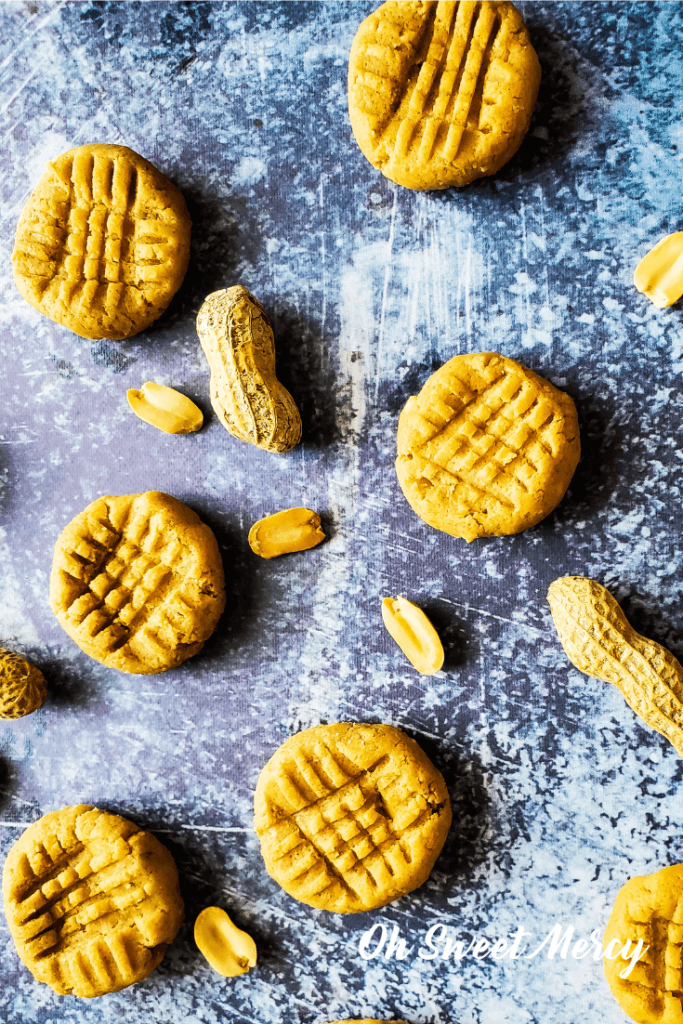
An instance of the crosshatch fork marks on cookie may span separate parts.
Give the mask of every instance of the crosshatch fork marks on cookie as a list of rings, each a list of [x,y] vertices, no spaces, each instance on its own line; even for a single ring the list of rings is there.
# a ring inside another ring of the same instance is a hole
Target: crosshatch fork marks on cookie
[[[668,992],[678,999],[683,999],[683,923],[669,920],[656,914],[650,921],[633,921],[631,926],[637,938],[642,938],[646,945],[650,945],[652,952],[651,957],[646,957],[639,961],[640,970],[637,983],[664,992]]]
[[[353,897],[366,896],[368,888],[375,889],[382,876],[396,874],[391,859],[409,864],[412,859],[408,848],[401,843],[400,833],[393,831],[391,818],[378,787],[383,783],[386,791],[399,779],[397,774],[387,780],[383,772],[390,760],[386,755],[369,769],[351,778],[340,767],[329,750],[325,750],[321,764],[329,769],[332,763],[345,781],[331,786],[323,780],[324,770],[318,774],[312,762],[300,755],[292,767],[291,774],[282,776],[279,782],[284,807],[299,807],[274,827],[278,840],[289,848],[279,859],[281,869],[291,885],[308,880],[307,891],[319,896],[327,889],[342,888]],[[317,878],[321,888],[311,887],[309,875],[313,849],[322,863]],[[310,804],[300,786],[302,779],[320,795]]]
[[[119,531],[114,530],[110,522],[97,522],[92,534],[84,536],[78,548],[66,555],[72,564],[69,575],[73,584],[80,592],[67,607],[66,615],[92,639],[107,630],[105,653],[114,652],[144,630],[151,616],[172,594],[174,603],[189,604],[182,592],[183,579],[175,572],[184,550],[181,542],[174,538],[169,544],[160,532],[152,532],[150,519],[137,515],[131,524],[127,520]],[[164,609],[164,618],[172,629],[174,610],[172,605]],[[109,536],[104,544],[94,538],[98,528]],[[146,641],[163,642],[148,627]]]
[[[392,180],[412,188],[439,188],[465,184],[482,175],[494,173],[515,151],[527,131],[540,79],[540,68],[519,12],[509,3],[493,0],[411,0],[407,2],[387,2],[363,22],[352,47],[349,69],[349,102],[352,125],[357,141],[368,159]]]
[[[484,77],[502,22],[491,8],[478,4],[440,2],[425,23],[425,32],[414,58],[415,66],[419,67],[417,78],[410,76],[404,81],[394,110],[389,112],[388,122],[395,115],[400,122],[393,144],[393,157],[404,157],[412,146],[419,149],[420,160],[428,162],[438,142],[441,157],[449,162],[457,156],[465,129],[481,131],[479,116]]]
[[[530,382],[504,370],[478,394],[453,374],[448,378],[455,392],[444,400],[453,407],[451,416],[443,423],[435,422],[422,408],[419,413],[434,430],[417,450],[417,454],[462,485],[470,487],[512,510],[519,504],[520,493],[527,495],[534,476],[542,472],[546,461],[555,457],[554,444],[550,429],[557,415],[550,404]]]
[[[154,491],[139,495],[102,498],[93,503],[67,526],[57,542],[50,586],[51,604],[63,627],[87,653],[106,664],[130,672],[153,673],[173,667],[198,651],[211,633],[223,609],[225,599],[222,564],[215,537],[195,513],[172,497]]]
[[[683,992],[683,864],[672,864],[649,875],[630,878],[617,894],[603,938],[603,948],[610,948],[615,955],[604,959],[605,974],[612,992],[630,1018],[646,1021],[680,1021]],[[625,970],[629,956],[639,944],[643,954]]]
[[[536,524],[557,506],[565,493],[580,456],[579,422],[572,398],[524,366],[497,353],[474,353],[453,357],[428,378],[417,396],[408,398],[398,422],[396,471],[403,493],[415,511],[430,525],[469,542],[478,537],[518,533]]]
[[[140,291],[142,301],[147,282],[153,287],[158,274],[155,268],[168,261],[173,249],[173,238],[166,228],[166,221],[173,223],[170,218],[149,209],[149,198],[144,187],[140,187],[140,171],[120,155],[113,159],[105,155],[82,152],[66,163],[53,165],[64,187],[63,197],[53,203],[50,212],[53,230],[49,232],[44,224],[33,221],[25,234],[36,243],[32,256],[35,261],[44,263],[44,276],[37,275],[37,286],[43,297],[49,294],[69,305],[84,301],[95,307],[98,301],[109,314],[118,306],[124,287]]]
[[[85,806],[51,813],[29,829],[10,852],[3,881],[6,914],[19,954],[37,978],[60,992],[89,997],[120,989],[147,975],[162,959],[167,942],[174,937],[183,915],[177,892],[177,875],[169,853],[153,837],[125,820]]]
[[[404,763],[392,753],[381,754],[368,768],[361,768],[331,742],[320,741],[286,759],[276,777],[272,777],[267,797],[270,826],[259,831],[268,868],[292,896],[328,909],[361,909],[382,905],[403,892],[406,878],[412,878],[408,891],[427,877],[420,863],[423,826],[443,809],[443,801],[406,784]]]
[[[24,297],[36,308],[87,337],[128,337],[157,317],[173,295],[184,275],[189,247],[189,221],[181,195],[151,164],[123,146],[93,145],[72,150],[53,161],[25,206],[19,223],[13,259],[17,283]]]
[[[477,3],[440,0],[428,8],[426,16],[411,39],[412,51],[409,62],[400,62],[390,43],[379,42],[367,48],[362,64],[364,86],[371,92],[384,92],[387,82],[394,86],[392,99],[375,127],[377,144],[384,142],[393,157],[404,157],[410,148],[418,148],[421,161],[427,162],[437,148],[441,157],[452,161],[457,155],[465,130],[489,131],[479,123],[485,73],[492,59],[506,60],[509,50],[509,25],[490,6]],[[386,75],[382,69],[389,69],[393,74]]]

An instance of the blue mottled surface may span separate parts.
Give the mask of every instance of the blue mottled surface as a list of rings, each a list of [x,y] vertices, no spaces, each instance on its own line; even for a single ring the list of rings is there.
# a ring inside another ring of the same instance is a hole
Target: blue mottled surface
[[[556,921],[575,926],[579,938],[604,927],[614,895],[627,878],[683,859],[682,762],[667,741],[641,724],[615,689],[573,670],[559,646],[544,597],[549,582],[568,572],[594,576],[613,589],[636,627],[683,656],[681,506],[683,325],[681,307],[659,312],[631,286],[632,268],[654,241],[681,226],[683,5],[676,3],[521,3],[544,73],[535,119],[521,150],[496,178],[442,193],[420,194],[395,187],[367,165],[351,137],[346,106],[346,59],[356,27],[375,2],[353,3],[5,3],[0,7],[1,183],[0,641],[32,657],[48,677],[51,698],[36,715],[0,725],[0,853],[46,810],[86,801],[129,815],[168,843],[179,865],[189,920],[161,967],[144,984],[90,1003],[56,996],[21,968],[4,923],[0,923],[0,1017],[6,1024],[74,1022],[311,1022],[366,1015],[445,1024],[617,1024],[625,1019],[592,958],[446,962],[361,960],[357,941],[374,920],[397,925],[411,942],[437,921],[451,925],[453,936],[503,937],[522,924],[539,943]],[[396,723],[418,739],[446,774],[456,819],[438,867],[425,887],[377,914],[346,918],[308,909],[287,897],[265,873],[250,825],[252,791],[263,763],[284,738],[303,726],[355,718]],[[15,292],[8,264],[16,218],[49,158],[91,140],[124,143],[146,156],[182,188],[194,222],[192,264],[182,289],[158,325],[127,343],[84,341],[34,312]],[[573,395],[579,410],[585,456],[557,513],[522,536],[463,543],[431,530],[409,511],[392,468],[398,411],[436,366],[456,353],[484,349],[516,357]],[[203,653],[177,670],[150,679],[111,672],[85,656],[61,631],[48,607],[47,585],[53,541],[66,522],[97,495],[165,489],[196,509],[219,536],[228,576],[229,609]],[[274,323],[279,369],[303,412],[304,442],[285,457],[271,455],[231,438],[210,411],[207,368],[194,331],[195,314],[208,291],[239,282],[256,293]],[[445,669],[432,679],[413,673],[380,625],[380,597],[402,592],[428,609],[448,648]],[[205,965],[192,942],[191,923],[200,908],[215,901],[256,937],[260,964],[249,976],[223,981]],[[248,525],[270,511],[297,503],[321,510],[331,539],[310,553],[265,563],[250,553]],[[201,404],[208,424],[199,435],[169,438],[134,418],[124,392],[148,379],[178,386]]]

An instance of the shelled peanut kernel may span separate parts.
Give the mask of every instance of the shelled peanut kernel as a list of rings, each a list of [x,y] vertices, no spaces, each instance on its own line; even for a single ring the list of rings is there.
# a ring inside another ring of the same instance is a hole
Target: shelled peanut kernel
[[[312,510],[302,507],[296,507],[278,512],[259,520],[251,527],[248,537],[249,544],[255,554],[268,559],[283,554],[307,550],[321,543],[326,538],[321,526],[320,516]]]
[[[439,671],[443,665],[444,653],[441,641],[434,627],[424,612],[417,606],[403,597],[399,596],[395,598],[384,598],[382,604],[382,616],[385,627],[415,668],[422,674],[431,675]]]
[[[194,936],[197,946],[212,968],[225,977],[235,977],[245,973],[257,963],[257,952],[254,940],[245,932],[235,926],[224,909],[213,906],[204,909],[195,920]]]
[[[663,238],[640,261],[634,273],[634,283],[637,289],[645,294],[659,308],[665,308],[677,302],[683,294],[683,232],[675,232]]]
[[[132,389],[127,390],[128,402],[133,411],[139,418],[165,432],[174,434],[198,431],[203,426],[203,414],[191,399],[172,388],[152,382],[145,382],[140,390]]]

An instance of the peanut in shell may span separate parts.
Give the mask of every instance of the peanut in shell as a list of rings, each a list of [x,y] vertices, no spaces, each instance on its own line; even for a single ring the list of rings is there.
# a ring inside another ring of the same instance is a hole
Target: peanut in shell
[[[619,604],[605,587],[594,580],[584,577],[562,577],[552,583],[547,595],[556,628],[564,649],[571,662],[582,672],[617,686],[629,705],[642,720],[666,737],[683,758],[683,667],[671,653],[661,645],[640,635],[628,622]]]
[[[259,303],[242,284],[212,293],[206,298],[197,316],[197,332],[211,370],[210,396],[213,408],[226,429],[236,437],[269,451],[281,453],[289,450],[301,440],[302,426],[299,411],[291,395],[276,378],[274,336],[270,324]]]
[[[17,719],[31,713],[41,707],[46,698],[47,692],[46,681],[41,671],[20,655],[4,649],[0,649],[0,719]]]

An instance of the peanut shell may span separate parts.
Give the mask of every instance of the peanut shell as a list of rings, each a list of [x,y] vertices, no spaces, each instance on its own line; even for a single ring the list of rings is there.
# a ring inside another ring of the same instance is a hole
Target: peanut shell
[[[198,314],[197,331],[211,370],[210,396],[213,408],[226,429],[236,437],[272,452],[287,452],[300,441],[302,429],[300,414],[293,398],[276,377],[274,338],[271,326],[259,303],[242,284],[212,293],[206,298]]]
[[[572,663],[582,672],[617,686],[629,705],[642,720],[666,737],[683,758],[683,667],[671,653],[661,645],[638,634],[628,622],[620,606],[607,589],[594,580],[584,577],[562,577],[551,584],[547,595],[556,628],[565,651]]]
[[[41,671],[20,655],[4,649],[0,649],[0,718],[9,719],[16,719],[29,714],[36,710],[44,703],[47,693],[46,681]]]

